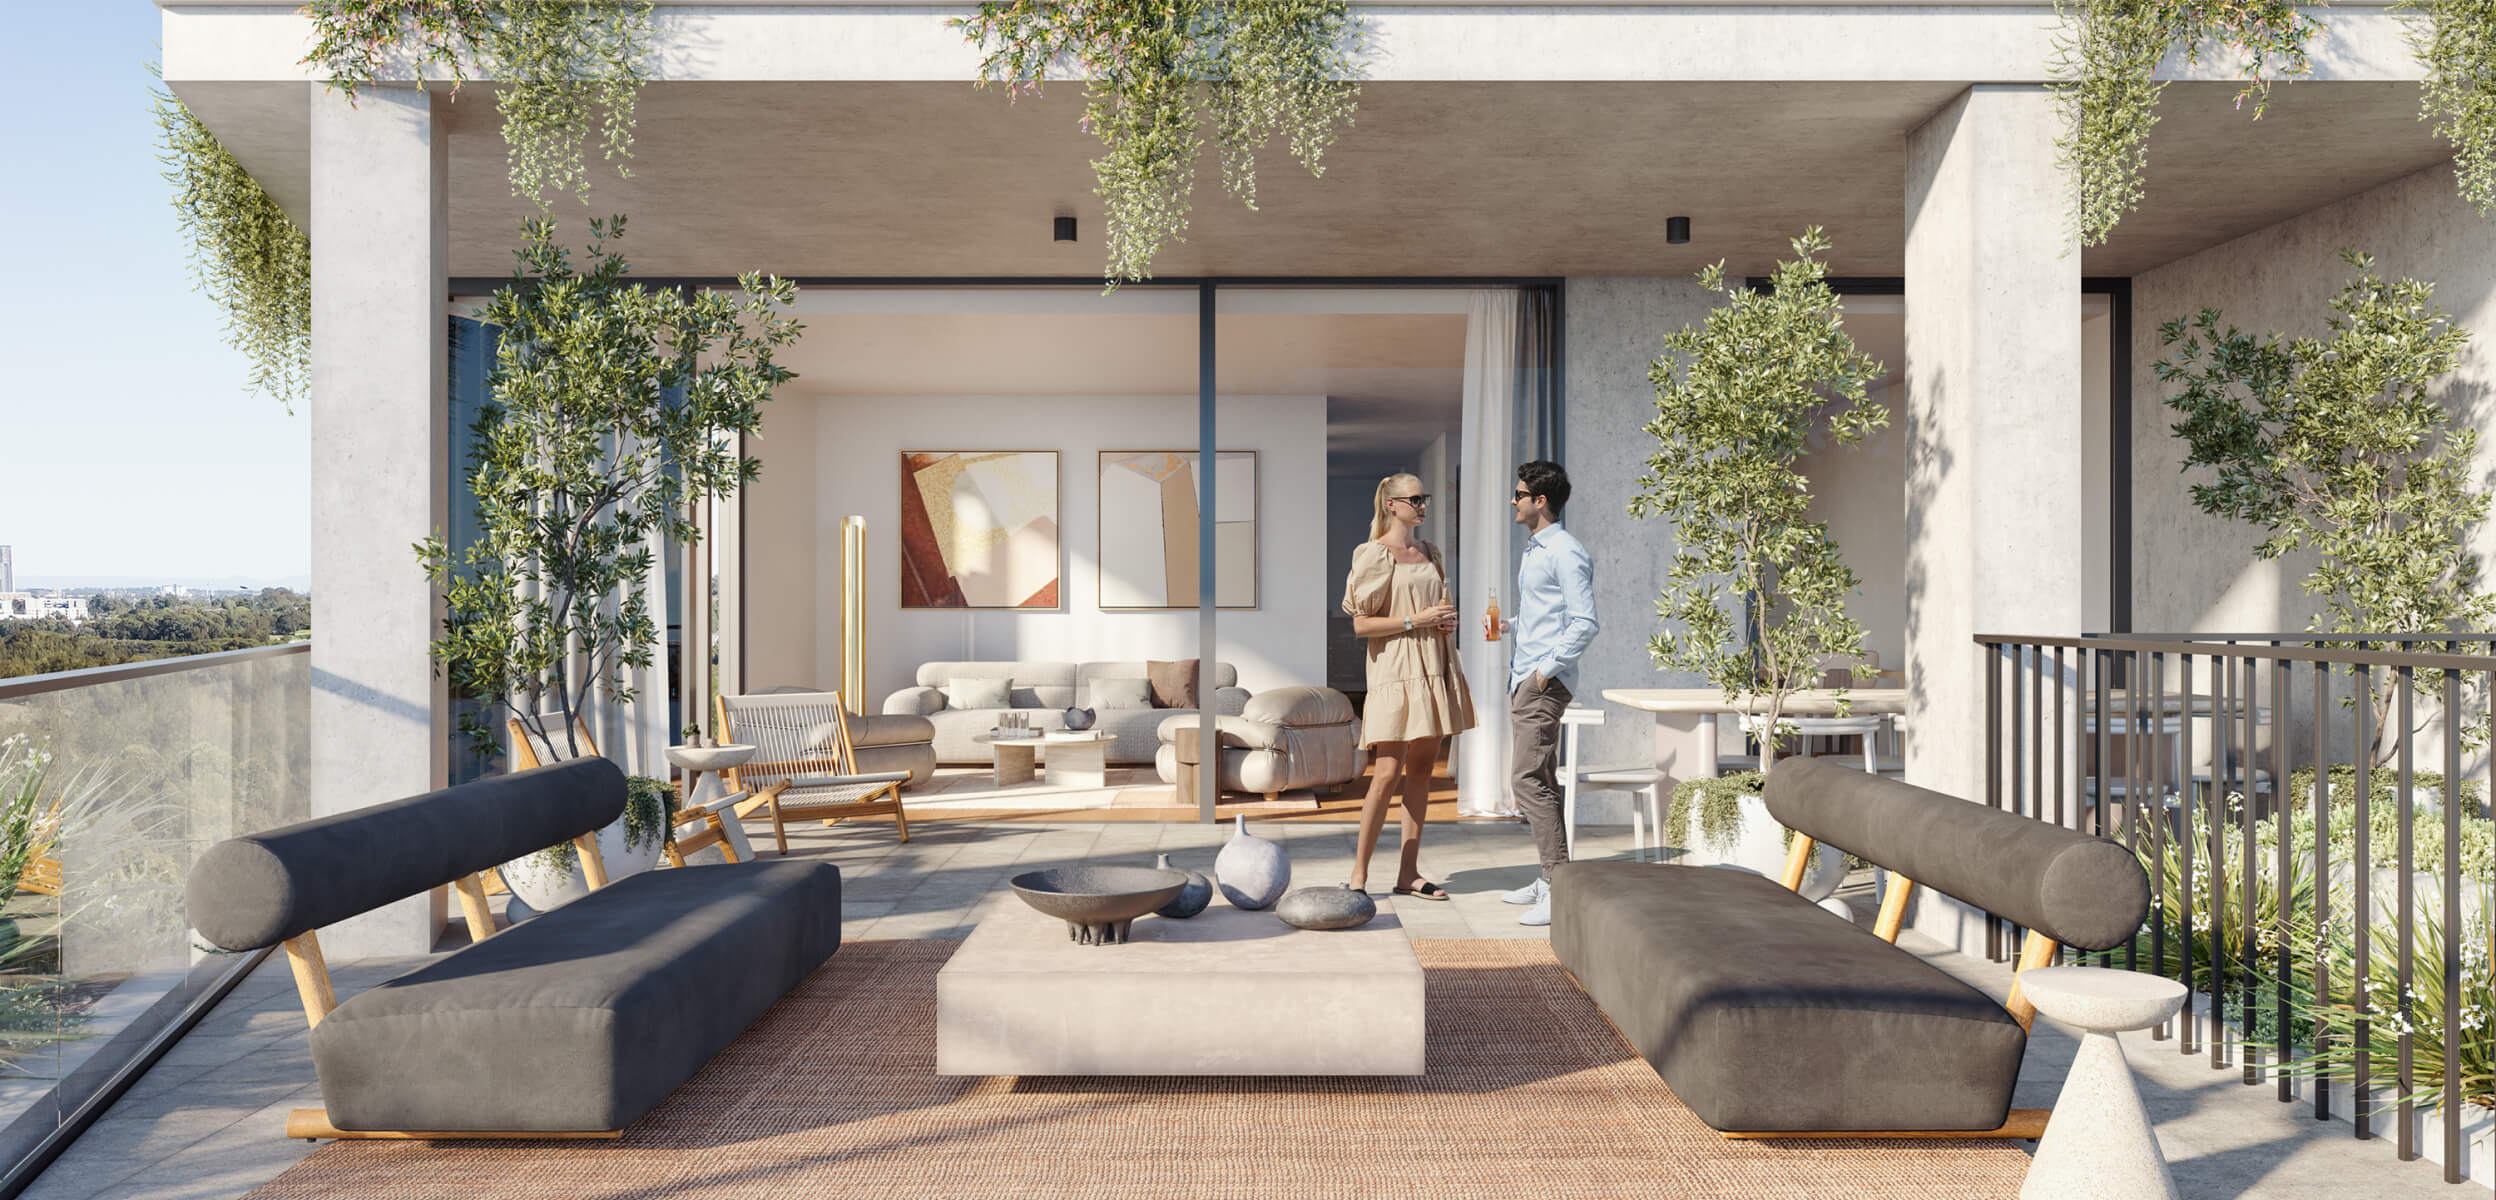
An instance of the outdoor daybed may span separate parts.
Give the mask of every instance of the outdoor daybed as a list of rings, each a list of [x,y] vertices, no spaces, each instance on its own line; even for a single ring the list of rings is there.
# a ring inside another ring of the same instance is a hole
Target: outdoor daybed
[[[617,819],[625,806],[626,776],[606,758],[583,758],[224,841],[208,849],[190,874],[187,899],[192,923],[204,939],[233,952],[285,944],[310,1021],[313,1056],[327,1108],[295,1110],[286,1129],[294,1137],[614,1136],[676,1088],[837,949],[841,907],[839,871],[827,863],[786,861],[667,869],[607,883],[594,832]],[[569,839],[580,849],[591,893],[337,1003],[313,930],[448,883],[457,887],[472,930],[492,930],[478,872]]]
[[[2117,844],[1820,760],[1789,757],[1771,770],[1765,796],[1768,811],[1796,833],[1785,885],[1740,870],[1621,862],[1570,863],[1552,874],[1552,943],[1556,956],[1681,1100],[1710,1126],[1731,1136],[1871,1136],[1960,1131],[1973,1136],[2036,1137],[2047,1112],[2009,1108],[2034,1011],[2015,985],[2006,1006],[1896,946],[1910,888],[1929,887],[2028,928],[2019,969],[2050,965],[2058,943],[2086,950],[2108,949],[2128,941],[2146,915],[2149,882],[2132,854]],[[1818,840],[1889,869],[1889,888],[1873,931],[1820,908],[1791,891]]]

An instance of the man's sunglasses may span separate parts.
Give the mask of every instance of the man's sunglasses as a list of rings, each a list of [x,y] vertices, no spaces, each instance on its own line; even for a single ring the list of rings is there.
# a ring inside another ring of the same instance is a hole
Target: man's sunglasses
[[[1526,490],[1520,489],[1512,492],[1512,499],[1517,500],[1527,500],[1532,498],[1536,494]]]

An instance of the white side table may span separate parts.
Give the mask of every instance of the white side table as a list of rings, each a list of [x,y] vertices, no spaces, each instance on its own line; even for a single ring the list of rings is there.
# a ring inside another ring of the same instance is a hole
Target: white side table
[[[2022,1200],[2175,1200],[2179,1197],[2115,1034],[2153,1026],[2177,1014],[2186,996],[2184,985],[2151,974],[2095,967],[2068,966],[2029,969],[2018,976],[2021,991],[2042,1016],[2086,1030],[2020,1194]]]
[[[724,772],[752,760],[757,748],[751,745],[732,744],[707,746],[677,745],[665,749],[667,759],[684,772],[685,780],[675,819],[679,827],[699,821],[706,822],[719,836],[725,862],[753,862],[754,854],[735,807],[749,796],[749,792],[727,792]],[[707,797],[702,794],[706,774],[720,795]]]

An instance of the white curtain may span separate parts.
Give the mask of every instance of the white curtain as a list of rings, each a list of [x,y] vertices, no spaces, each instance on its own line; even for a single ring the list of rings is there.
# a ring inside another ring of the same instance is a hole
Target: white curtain
[[[1485,642],[1479,628],[1494,593],[1498,596],[1504,618],[1514,612],[1514,580],[1518,549],[1509,498],[1517,462],[1513,459],[1513,419],[1516,400],[1519,296],[1512,288],[1474,291],[1469,306],[1461,430],[1459,595],[1464,615],[1460,661],[1473,695],[1477,727],[1458,737],[1454,753],[1460,816],[1513,816],[1517,810],[1508,785],[1509,750],[1508,642]]]

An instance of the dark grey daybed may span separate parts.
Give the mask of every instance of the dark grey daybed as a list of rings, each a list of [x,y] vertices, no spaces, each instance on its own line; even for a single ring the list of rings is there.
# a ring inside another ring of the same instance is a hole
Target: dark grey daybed
[[[313,1056],[327,1110],[295,1110],[286,1129],[297,1137],[612,1136],[666,1096],[837,949],[841,906],[839,872],[830,864],[788,861],[669,869],[628,877],[336,1004],[313,930],[444,884],[459,885],[473,922],[484,916],[479,871],[569,839],[581,847],[592,885],[604,882],[593,832],[615,820],[625,806],[625,776],[608,759],[584,758],[225,841],[210,848],[190,873],[187,896],[191,920],[203,938],[230,951],[285,944],[311,1021]]]
[[[1764,794],[1769,812],[1798,834],[1787,879],[1798,879],[1815,839],[1890,869],[1890,889],[1875,928],[1868,931],[1795,895],[1789,885],[1738,870],[1665,864],[1597,862],[1567,864],[1554,872],[1552,942],[1556,956],[1679,1098],[1710,1126],[1731,1135],[1848,1136],[1945,1132],[2034,1138],[2043,1128],[2045,1111],[2009,1109],[2034,1011],[2014,990],[2007,1006],[1895,946],[1910,888],[1930,887],[2029,928],[2020,968],[2049,964],[2058,944],[2100,951],[2126,942],[2147,913],[2148,880],[2132,854],[2117,844],[1822,761],[1797,758],[1776,763]]]

